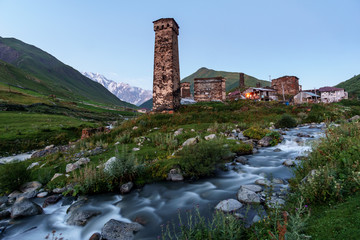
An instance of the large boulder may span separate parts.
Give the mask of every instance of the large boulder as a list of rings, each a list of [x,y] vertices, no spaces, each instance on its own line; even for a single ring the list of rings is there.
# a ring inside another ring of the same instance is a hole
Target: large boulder
[[[121,194],[125,194],[130,192],[134,185],[132,182],[128,182],[128,183],[123,184],[120,186],[120,190]]]
[[[176,168],[178,169],[171,169],[169,173],[168,172],[167,180],[172,181],[183,181],[184,179],[182,174],[181,173],[180,169]]]
[[[24,184],[20,187],[20,191],[24,193],[27,192],[31,192],[39,189],[43,186],[42,185],[41,183],[37,181],[32,181],[34,182],[28,182]]]
[[[262,187],[258,185],[252,184],[248,184],[250,185],[242,185],[241,188],[248,189],[246,190],[252,191],[257,193],[263,191]]]
[[[111,219],[104,225],[101,231],[102,239],[105,240],[130,240],[134,238],[134,232],[136,232],[142,229],[142,226],[138,223],[127,223]]]
[[[95,233],[88,239],[91,240],[101,240],[101,234],[99,233]]]
[[[106,172],[110,171],[110,170],[112,166],[117,160],[117,159],[116,157],[112,157],[106,161],[104,165],[104,171]]]
[[[247,158],[243,156],[238,156],[240,157],[235,158],[235,160],[233,160],[244,165],[247,164],[248,164],[248,159]]]
[[[101,213],[100,211],[92,210],[76,209],[78,210],[73,211],[70,216],[67,220],[66,223],[69,225],[81,226],[85,226],[89,220],[93,217],[100,215]]]
[[[239,209],[243,206],[240,202],[234,199],[228,199],[220,202],[216,205],[215,209],[220,210],[224,212],[233,212]]]
[[[241,186],[237,194],[237,198],[240,202],[248,204],[253,203],[260,203],[260,196],[254,191],[252,191],[247,188],[243,186]]]
[[[68,208],[66,212],[67,214],[71,214],[78,209],[82,207],[86,204],[88,200],[85,198],[83,199],[82,199],[74,203]]]
[[[209,135],[204,137],[205,140],[212,140],[216,138],[216,135],[215,134],[211,134]]]
[[[260,145],[264,147],[268,147],[272,145],[271,144],[272,138],[270,136],[266,136],[264,137],[260,140],[258,141],[258,145]]]
[[[360,117],[359,115],[356,115],[349,119],[350,122],[354,122],[359,121]]]
[[[38,215],[42,213],[43,211],[43,209],[41,207],[30,200],[26,198],[22,197],[18,199],[12,207],[11,210],[11,218],[13,219],[30,216]]]
[[[271,186],[271,182],[269,180],[265,179],[257,179],[255,182],[255,184],[262,186],[266,186],[267,187]]]

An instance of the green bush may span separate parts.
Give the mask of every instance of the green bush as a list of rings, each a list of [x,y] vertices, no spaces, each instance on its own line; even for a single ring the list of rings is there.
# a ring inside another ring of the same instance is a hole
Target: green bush
[[[270,145],[273,146],[274,146],[280,143],[281,141],[282,143],[282,136],[279,132],[275,131],[273,131],[267,134],[266,135],[266,136],[271,137]]]
[[[279,120],[275,123],[275,127],[278,128],[292,128],[297,126],[297,122],[294,118],[287,114],[283,114],[280,120]]]
[[[29,181],[30,179],[29,171],[26,170],[28,164],[24,162],[11,162],[13,163],[9,163],[2,165],[0,165],[0,192],[3,193],[9,193],[15,190],[18,190],[20,186],[24,183]]]
[[[252,139],[256,139],[259,140],[263,138],[264,136],[270,132],[270,130],[266,129],[264,129],[256,127],[250,127],[250,128],[244,131],[243,134],[243,135]]]
[[[199,177],[212,175],[216,168],[216,164],[221,163],[224,157],[228,152],[223,146],[222,140],[216,140],[212,141],[202,141],[197,144],[184,147],[182,151],[179,154],[179,162],[182,172],[188,177]]]
[[[240,144],[233,144],[230,149],[232,153],[233,152],[236,153],[238,155],[243,155],[252,154],[253,150],[253,146],[249,144],[246,144],[242,143]]]

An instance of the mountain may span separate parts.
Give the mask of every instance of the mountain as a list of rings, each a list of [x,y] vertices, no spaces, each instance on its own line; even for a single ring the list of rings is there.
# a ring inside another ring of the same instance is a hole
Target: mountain
[[[343,82],[342,82],[335,86],[335,87],[344,88],[349,94],[350,99],[352,97],[359,98],[360,96],[360,73],[359,75],[355,75],[355,76]]]
[[[191,82],[190,89],[193,94],[194,77],[195,78],[203,78],[216,77],[220,76],[226,78],[226,91],[229,91],[237,87],[239,87],[239,72],[235,72],[217,71],[203,67],[199,69],[194,73],[188,76],[181,80],[181,82]],[[260,82],[262,87],[269,86],[272,84],[268,81],[258,79],[249,75],[244,74],[245,81],[245,85],[249,87],[251,87],[251,86],[255,87],[257,82]],[[151,109],[152,107],[152,99],[151,99],[138,106],[142,108]]]
[[[34,90],[45,95],[56,95],[56,97],[72,101],[85,101],[90,103],[95,102],[107,105],[112,105],[123,106],[133,108],[137,106],[122,101],[112,94],[100,84],[93,81],[84,76],[79,72],[71,67],[61,62],[53,56],[38,48],[13,38],[0,38],[0,60],[11,64],[15,67],[20,69],[29,77],[21,78],[11,77],[11,72],[6,72],[2,73],[3,77],[10,74],[10,76],[0,78],[0,82]]]
[[[145,90],[141,88],[130,86],[129,84],[123,83],[118,83],[112,80],[107,79],[106,77],[100,74],[96,73],[86,72],[82,72],[83,75],[94,81],[99,83],[109,90],[112,93],[120,99],[120,100],[128,102],[138,106],[145,102],[151,98],[152,98],[152,91],[148,90]]]

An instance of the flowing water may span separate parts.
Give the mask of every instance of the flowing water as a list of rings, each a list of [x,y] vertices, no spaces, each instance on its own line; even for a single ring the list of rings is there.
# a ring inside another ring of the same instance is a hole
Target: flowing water
[[[281,164],[288,159],[293,159],[297,156],[303,155],[311,149],[311,141],[323,135],[322,125],[318,124],[316,128],[302,127],[287,131],[283,142],[275,147],[261,148],[256,154],[248,156],[249,165],[227,165],[232,169],[228,171],[219,171],[215,177],[193,182],[164,182],[145,185],[142,189],[134,190],[129,194],[123,196],[114,194],[106,194],[89,197],[87,208],[102,211],[101,215],[91,219],[85,227],[76,227],[66,225],[67,216],[66,211],[69,206],[61,206],[61,202],[44,209],[44,214],[12,222],[3,233],[3,239],[20,239],[24,240],[43,239],[54,229],[57,237],[61,236],[65,239],[77,240],[81,239],[88,240],[93,233],[100,232],[103,225],[111,219],[129,222],[140,219],[146,223],[144,229],[135,234],[135,239],[156,239],[161,233],[161,225],[172,221],[176,223],[179,209],[182,211],[192,209],[197,206],[201,214],[208,215],[213,211],[214,207],[219,201],[231,198],[236,199],[236,194],[240,186],[246,184],[253,184],[257,179],[261,179],[265,176],[270,179],[275,178],[288,179],[292,177],[291,169]],[[300,138],[305,142],[299,143],[297,133],[309,134],[315,138]],[[287,186],[282,184],[276,187],[286,188]],[[36,199],[37,203],[41,203],[42,199]],[[278,147],[281,151],[273,152]]]
[[[1,157],[0,160],[0,164],[3,164],[15,161],[24,161],[30,158],[33,153],[34,152],[26,152],[28,153],[23,153],[16,155],[5,157]]]

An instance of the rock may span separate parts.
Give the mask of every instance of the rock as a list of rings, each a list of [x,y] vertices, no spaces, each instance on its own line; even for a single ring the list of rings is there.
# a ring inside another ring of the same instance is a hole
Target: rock
[[[288,167],[296,166],[295,165],[295,161],[293,160],[289,160],[291,159],[284,161],[282,164]]]
[[[38,162],[33,162],[35,163],[31,163],[27,168],[27,170],[29,170],[35,167],[36,166],[40,165],[39,164]]]
[[[253,154],[257,153],[258,151],[258,149],[254,148],[253,149]]]
[[[318,171],[314,169],[310,171],[307,176],[304,177],[301,181],[301,183],[305,183],[309,180],[313,178],[317,173]]]
[[[4,211],[0,211],[0,220],[1,220],[5,219],[10,218],[11,214],[10,211],[6,210],[2,210]]]
[[[262,185],[260,186],[265,186],[269,187],[271,184],[271,182],[269,180],[265,179],[257,179],[255,182],[255,184]]]
[[[32,191],[40,189],[42,186],[42,184],[41,183],[37,181],[32,181],[34,182],[28,182],[24,184],[20,187],[20,191],[24,192],[22,193],[28,192],[32,192]]]
[[[81,167],[77,164],[75,163],[70,163],[66,165],[66,173],[71,172]]]
[[[311,136],[307,134],[301,133],[296,134],[297,137],[303,137],[310,138]]]
[[[269,208],[273,208],[280,207],[285,204],[285,200],[282,199],[277,197],[272,197],[271,200],[267,201],[266,204]]]
[[[50,205],[57,203],[62,197],[62,195],[54,195],[47,197],[44,202],[42,206],[44,208],[45,208]]]
[[[220,210],[224,212],[231,212],[235,211],[239,209],[243,206],[240,202],[234,199],[228,199],[220,202],[216,205],[215,209]]]
[[[101,233],[103,240],[130,240],[134,238],[134,232],[136,232],[142,229],[142,226],[138,223],[127,223],[111,219],[104,225],[101,231]]]
[[[273,180],[272,178],[272,183],[277,184],[284,184],[284,181],[283,180],[278,178],[274,178]]]
[[[265,147],[267,147],[271,145],[272,138],[270,136],[266,136],[264,137],[260,140],[258,142],[259,145]]]
[[[356,115],[352,117],[348,120],[351,122],[359,121],[360,117],[359,115]]]
[[[229,137],[225,139],[229,140],[236,140],[236,138],[234,137]]]
[[[120,188],[120,192],[121,194],[125,194],[130,192],[134,185],[132,182],[129,182],[125,184],[122,184]]]
[[[45,149],[46,150],[48,150],[54,148],[54,145],[48,145],[50,146],[46,146]]]
[[[101,240],[101,234],[99,233],[95,233],[88,239],[91,240]]]
[[[115,157],[111,157],[110,159],[105,162],[104,167],[104,171],[106,172],[110,171],[110,170],[112,166],[117,160],[117,158]]]
[[[249,204],[250,203],[260,203],[260,196],[256,193],[255,192],[241,186],[237,194],[237,198],[240,202]]]
[[[235,158],[235,160],[233,160],[244,165],[247,164],[248,164],[248,159],[247,158],[243,156],[238,156],[240,157]]]
[[[22,197],[29,199],[33,198],[37,196],[38,192],[39,191],[35,190],[33,191],[26,192],[24,193],[19,195],[17,198]]]
[[[139,151],[141,149],[139,148],[133,148],[132,151]]]
[[[250,191],[256,192],[257,193],[263,191],[262,187],[258,185],[252,184],[248,185],[242,185],[241,187]]]
[[[267,178],[267,174],[263,172],[259,174],[260,177]]]
[[[195,130],[193,129],[190,130],[191,132],[195,132]]]
[[[93,210],[89,210],[77,209],[77,210],[72,212],[70,216],[67,220],[66,223],[69,225],[81,226],[85,226],[89,220],[93,217],[100,215],[102,213],[99,211]]]
[[[90,159],[88,158],[82,157],[84,158],[80,158],[76,163],[81,166],[81,165],[85,165],[90,162]]]
[[[76,199],[76,197],[72,196],[66,196],[66,198],[65,196],[61,205],[62,206],[66,206],[72,204]]]
[[[12,207],[11,210],[11,218],[14,219],[24,217],[37,215],[42,213],[43,211],[41,207],[30,200],[25,198],[19,198]]]
[[[139,129],[137,128],[139,127],[135,126],[131,129],[134,130]]]
[[[196,137],[192,138],[190,138],[185,141],[182,145],[183,147],[186,146],[194,145],[194,144],[198,143],[198,138]]]
[[[178,169],[171,169],[169,173],[168,172],[167,180],[172,181],[183,181],[184,179],[182,173],[181,175],[181,170],[177,168]]]
[[[299,145],[304,143],[304,141],[300,138],[299,137],[294,140],[294,141],[299,144]]]
[[[1,196],[0,199],[0,205],[4,204],[5,203],[6,204],[7,203],[9,198],[6,196]]]
[[[183,133],[183,128],[181,128],[179,129],[174,132],[174,136],[177,136]]]
[[[63,174],[61,173],[55,173],[51,180],[49,181],[52,181],[58,177],[63,176]]]
[[[74,203],[67,209],[66,213],[69,214],[70,214],[86,204],[87,203],[87,199],[85,198],[86,199],[82,199]]]
[[[10,201],[16,199],[19,195],[23,194],[19,191],[16,190],[14,191],[10,194],[8,196],[8,201]]]
[[[280,152],[283,151],[279,148],[277,148],[272,151],[276,152]]]
[[[56,188],[52,190],[53,193],[58,194],[65,192],[67,189],[67,187],[62,187],[64,188]]]
[[[204,137],[205,140],[212,140],[216,138],[216,135],[215,134],[211,134],[209,135]]]
[[[48,194],[48,192],[40,192],[42,193],[38,193],[37,196],[39,198],[43,198],[47,196]]]
[[[253,217],[253,218],[252,222],[255,223],[260,222],[262,220],[260,216],[256,215]]]

